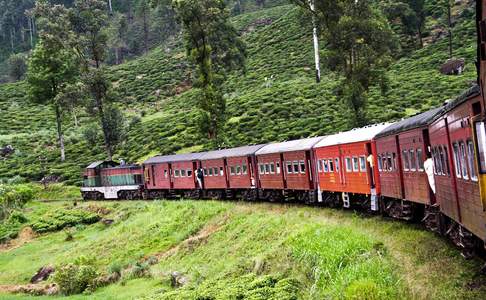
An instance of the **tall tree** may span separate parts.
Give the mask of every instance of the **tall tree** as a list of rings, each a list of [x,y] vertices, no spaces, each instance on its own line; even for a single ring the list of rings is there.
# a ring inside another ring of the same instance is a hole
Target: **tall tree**
[[[323,0],[315,2],[315,12],[310,9],[308,0],[293,0],[299,5],[315,15],[321,25],[321,34],[327,43],[327,59],[329,68],[339,70],[344,77],[341,93],[350,105],[355,114],[355,126],[361,126],[367,123],[365,110],[368,90],[372,83],[387,83],[384,70],[390,61],[391,49],[395,46],[393,33],[387,21],[375,7],[372,0]]]
[[[27,81],[29,84],[29,96],[34,101],[51,105],[55,113],[57,133],[61,152],[61,161],[65,161],[65,153],[64,138],[62,126],[62,118],[65,108],[65,104],[60,96],[65,86],[76,81],[79,68],[78,60],[72,48],[66,46],[65,41],[73,38],[69,33],[69,28],[68,11],[64,6],[58,5],[51,6],[45,1],[39,1],[33,11],[39,20],[40,36],[40,40],[29,59]]]
[[[88,87],[93,101],[89,105],[97,116],[103,132],[105,150],[110,161],[113,155],[113,143],[110,126],[110,114],[105,114],[105,102],[111,101],[111,86],[105,74],[104,61],[105,63],[108,37],[106,28],[108,24],[107,5],[106,1],[102,0],[76,0],[71,15],[71,22],[78,38],[77,48],[78,52],[84,63],[82,71],[84,83]]]
[[[426,14],[425,7],[425,0],[403,0],[401,1],[390,1],[383,4],[385,14],[391,19],[399,19],[402,27],[403,33],[411,37],[415,40],[418,40],[419,47],[422,48],[423,46],[423,30],[424,32]],[[414,48],[418,44],[414,41]]]
[[[139,17],[141,18],[143,28],[144,50],[144,54],[148,53],[149,47],[149,26],[150,8],[149,1],[147,0],[140,0],[136,8],[136,12]]]
[[[239,37],[236,30],[229,21],[229,12],[223,0],[174,0],[173,5],[183,26],[186,49],[188,58],[196,67],[196,79],[195,86],[200,88],[201,92],[198,98],[198,104],[201,114],[199,122],[201,130],[206,133],[209,139],[217,142],[220,137],[220,131],[226,120],[226,102],[221,91],[221,86],[228,71],[243,67],[246,53],[244,44]]]

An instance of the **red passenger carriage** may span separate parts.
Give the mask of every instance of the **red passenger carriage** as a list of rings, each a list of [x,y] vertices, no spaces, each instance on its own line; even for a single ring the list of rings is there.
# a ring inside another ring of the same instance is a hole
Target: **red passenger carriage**
[[[212,151],[206,153],[200,158],[204,176],[203,184],[206,195],[212,198],[233,198],[240,196],[248,200],[253,200],[257,198],[255,175],[257,174],[255,152],[265,145],[252,145],[241,147]]]
[[[317,164],[319,183],[319,189],[322,194],[322,202],[332,205],[337,205],[342,198],[345,207],[350,207],[351,200],[359,201],[359,204],[366,207],[370,207],[370,200],[373,200],[372,208],[376,209],[376,195],[380,193],[380,187],[378,177],[378,170],[374,166],[376,155],[375,143],[373,139],[375,135],[391,124],[378,124],[370,126],[336,134],[326,137],[315,145],[314,148]]]
[[[424,163],[430,150],[430,141],[428,129],[428,125],[442,112],[443,108],[439,107],[400,121],[390,126],[381,132],[376,137],[376,142],[379,176],[380,179],[383,208],[388,215],[395,217],[409,220],[415,217],[420,218],[422,215],[424,207],[432,205],[436,202],[429,184],[424,167]]]
[[[199,189],[196,178],[195,172],[199,166],[199,160],[204,153],[190,153],[186,154],[182,154],[162,156],[157,156],[149,159],[144,162],[144,169],[146,193],[146,197],[151,198],[157,198],[172,197],[176,195],[182,195],[186,197],[199,197]]]
[[[306,202],[314,200],[317,187],[314,161],[312,147],[318,142],[324,138],[322,137],[310,138],[278,143],[269,144],[256,152],[258,167],[258,180],[260,188],[259,194],[260,199],[266,199],[273,201],[292,198]]]
[[[484,129],[479,126],[478,136],[473,135],[475,124],[485,124],[475,122],[483,118],[483,110],[479,87],[475,86],[445,106],[444,112],[430,127],[432,152],[434,160],[434,176],[437,190],[436,197],[441,212],[444,217],[441,223],[443,229],[457,244],[466,249],[472,249],[475,243],[472,234],[486,241],[486,228],[485,224],[486,216],[481,198],[479,180],[479,171],[483,171],[480,166],[485,164],[485,158],[480,156],[476,159],[476,149],[484,153]]]

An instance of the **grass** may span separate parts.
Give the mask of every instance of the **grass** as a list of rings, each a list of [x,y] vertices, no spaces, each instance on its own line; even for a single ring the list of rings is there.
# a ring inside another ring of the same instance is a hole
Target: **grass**
[[[353,212],[300,206],[231,202],[201,201],[157,201],[151,202],[136,201],[132,202],[84,202],[77,207],[87,209],[102,208],[108,213],[105,217],[114,219],[115,223],[110,226],[99,224],[77,226],[71,229],[73,241],[65,241],[66,234],[62,231],[40,235],[21,247],[0,253],[0,284],[25,284],[39,267],[49,264],[57,265],[72,262],[82,256],[92,259],[99,272],[106,272],[114,262],[126,268],[144,257],[157,256],[162,257],[151,269],[152,277],[137,279],[124,278],[121,282],[96,290],[93,294],[73,296],[69,299],[129,299],[140,297],[151,299],[194,299],[196,294],[219,299],[242,295],[256,299],[324,299],[388,299],[393,298],[416,299],[477,299],[486,297],[486,288],[469,288],[469,283],[484,279],[475,277],[481,263],[475,260],[465,261],[449,242],[417,226],[378,217],[361,216]],[[24,213],[30,218],[57,209],[70,206],[72,202],[53,201],[49,202],[33,202],[26,207]],[[177,271],[188,278],[188,284],[175,290],[170,284],[170,274]],[[5,295],[1,299],[24,299],[22,295]],[[202,232],[206,232],[203,238],[187,242],[188,237],[197,236]]]

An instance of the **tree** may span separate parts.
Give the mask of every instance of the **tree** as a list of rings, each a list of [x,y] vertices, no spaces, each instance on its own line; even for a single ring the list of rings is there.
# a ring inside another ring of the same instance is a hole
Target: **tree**
[[[229,21],[229,12],[223,0],[174,0],[173,5],[183,26],[186,50],[188,58],[196,66],[196,79],[195,86],[201,90],[198,96],[198,106],[200,110],[200,125],[201,131],[207,134],[208,138],[216,142],[220,137],[220,131],[226,120],[226,102],[221,91],[221,86],[228,71],[244,67],[246,53],[244,44],[239,37],[236,30]]]
[[[65,104],[60,96],[65,87],[77,80],[79,66],[79,62],[72,48],[66,46],[65,42],[71,40],[73,36],[70,31],[68,16],[69,10],[60,5],[56,5],[52,6],[45,1],[38,1],[32,13],[36,15],[39,21],[40,34],[40,41],[36,46],[29,60],[27,79],[29,86],[28,92],[31,99],[36,102],[48,104],[52,106],[56,117],[57,133],[61,151],[61,161],[65,160],[64,138],[62,127],[62,116],[65,108]]]
[[[367,124],[365,111],[367,95],[370,85],[375,83],[386,84],[385,68],[389,65],[392,50],[395,46],[395,41],[393,33],[387,21],[373,5],[374,1],[368,0],[323,0],[315,2],[315,12],[310,9],[308,0],[293,0],[299,5],[307,10],[317,18],[321,27],[321,34],[327,43],[327,63],[331,69],[339,71],[344,77],[341,87],[340,92],[355,113],[355,126],[361,126]]]
[[[414,47],[416,47],[416,43],[415,40],[418,39],[420,49],[423,47],[423,32],[425,24],[425,16],[426,18],[425,5],[424,0],[405,0],[401,1],[392,1],[384,4],[384,11],[389,19],[399,19],[403,29],[403,33],[413,38],[414,40]]]
[[[123,14],[117,13],[112,16],[112,21],[108,29],[108,43],[110,47],[113,51],[115,58],[115,64],[119,64],[123,62],[123,53],[127,46],[126,43],[128,28],[128,24],[126,18]]]
[[[74,81],[77,74],[77,62],[73,53],[69,49],[65,49],[58,47],[53,47],[53,45],[41,38],[33,52],[29,61],[27,80],[29,87],[28,93],[30,98],[36,102],[50,104],[55,112],[57,133],[61,152],[61,161],[65,161],[65,152],[64,139],[62,127],[62,116],[64,108],[63,103],[59,96],[66,83]]]
[[[144,42],[144,54],[148,53],[149,47],[149,22],[150,8],[148,0],[140,0],[136,8],[136,12],[138,16],[142,19],[143,30]]]
[[[111,105],[106,108],[104,117],[105,117],[106,128],[107,136],[106,141],[107,139],[108,146],[110,153],[114,153],[121,142],[125,139],[126,129],[126,125],[125,119],[122,113],[119,109],[112,105]]]
[[[9,57],[9,58],[7,62],[8,64],[8,68],[9,76],[10,76],[12,80],[17,81],[23,79],[24,76],[27,70],[26,58],[24,54],[14,54]]]
[[[94,113],[98,118],[102,129],[105,149],[109,160],[111,160],[113,155],[113,149],[111,139],[110,118],[105,113],[105,102],[110,102],[111,98],[111,85],[106,77],[105,70],[103,65],[106,58],[107,40],[108,42],[107,29],[108,19],[106,2],[102,0],[76,0],[70,17],[72,26],[77,35],[78,42],[76,46],[79,55],[83,62],[82,76],[83,80],[91,95],[92,102],[88,104],[90,111]]]

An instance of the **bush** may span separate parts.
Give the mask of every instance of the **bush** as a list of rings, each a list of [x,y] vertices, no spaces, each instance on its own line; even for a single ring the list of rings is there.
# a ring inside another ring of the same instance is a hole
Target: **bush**
[[[101,217],[94,213],[80,209],[58,209],[53,211],[52,211],[45,214],[35,222],[31,226],[34,231],[41,233],[61,230],[67,227],[71,227],[75,226],[79,224],[92,224],[98,222]]]
[[[62,266],[56,271],[54,276],[54,280],[59,286],[61,293],[65,295],[69,295],[78,294],[83,292],[89,288],[94,290],[94,282],[98,275],[95,268],[89,264],[68,264],[63,266]]]
[[[22,208],[26,203],[34,198],[35,192],[31,186],[27,185],[0,185],[0,221],[5,219],[16,209]]]

